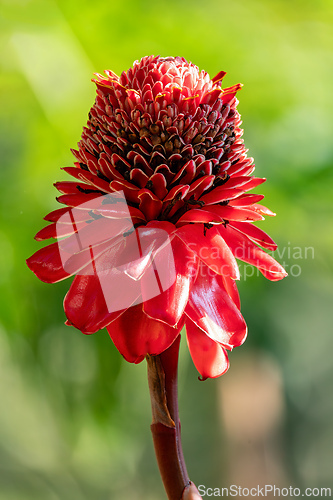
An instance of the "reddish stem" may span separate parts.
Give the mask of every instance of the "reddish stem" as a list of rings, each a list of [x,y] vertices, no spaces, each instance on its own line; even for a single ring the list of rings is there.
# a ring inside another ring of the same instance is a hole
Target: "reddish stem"
[[[180,339],[179,335],[174,343],[165,351],[157,356],[147,356],[148,368],[148,378],[152,409],[152,423],[151,428],[156,456],[159,468],[166,492],[169,500],[180,500],[185,498],[188,500],[196,500],[201,498],[198,493],[193,483],[189,479],[187,472],[182,450],[180,432],[181,431],[178,410],[178,399],[177,380],[178,358]]]

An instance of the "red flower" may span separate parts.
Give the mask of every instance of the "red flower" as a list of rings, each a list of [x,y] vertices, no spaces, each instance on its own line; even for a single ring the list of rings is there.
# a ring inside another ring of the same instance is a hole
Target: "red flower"
[[[182,58],[144,57],[119,77],[110,71],[105,71],[106,77],[96,74],[97,96],[77,149],[72,152],[78,161],[72,166],[63,169],[77,180],[55,183],[62,195],[57,200],[66,206],[49,214],[44,218],[51,223],[36,234],[37,241],[57,237],[56,242],[36,252],[27,262],[29,267],[43,282],[54,283],[75,274],[75,278],[64,300],[67,323],[88,334],[106,327],[114,343],[126,360],[137,363],[143,360],[147,354],[156,355],[168,349],[186,324],[187,340],[192,358],[203,379],[222,375],[228,368],[227,350],[243,344],[248,330],[240,311],[240,303],[235,280],[239,279],[239,272],[235,257],[254,265],[270,280],[279,280],[286,276],[284,269],[259,246],[275,251],[276,245],[271,238],[252,223],[274,213],[259,204],[264,196],[247,193],[266,180],[251,176],[254,170],[253,159],[247,157],[243,142],[236,96],[240,84],[222,90],[221,83],[225,73],[221,72],[211,80],[208,74]],[[151,293],[152,279],[158,274],[152,264],[154,259],[165,269],[174,267],[174,277],[167,286],[160,286],[161,293]],[[145,242],[138,260],[130,242]],[[111,307],[104,286],[112,296]],[[167,251],[171,244],[173,261]],[[86,245],[80,243],[88,236]],[[120,266],[124,272],[119,278]],[[64,251],[68,258],[64,264]]]

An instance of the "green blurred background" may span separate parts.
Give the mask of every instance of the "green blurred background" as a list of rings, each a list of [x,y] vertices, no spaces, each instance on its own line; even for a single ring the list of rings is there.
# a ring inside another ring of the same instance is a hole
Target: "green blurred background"
[[[274,485],[282,487],[332,487],[333,431],[333,359],[333,256],[333,185],[333,97],[333,5],[331,0],[204,0],[132,1],[74,0],[2,0],[0,18],[1,61],[0,92],[0,204],[1,208],[0,255],[0,500],[155,500],[164,498],[150,438],[150,410],[145,363],[136,366],[125,363],[104,331],[89,337],[64,325],[62,301],[70,283],[65,282],[50,286],[39,282],[25,265],[25,259],[40,247],[32,237],[43,226],[42,216],[57,207],[53,182],[67,178],[59,167],[73,164],[69,147],[75,147],[95,96],[92,73],[108,68],[119,74],[145,55],[183,55],[213,76],[222,69],[227,71],[226,87],[241,81],[245,86],[239,95],[247,148],[256,161],[256,174],[269,179],[258,191],[266,195],[266,204],[279,215],[260,224],[279,244],[278,260],[285,264],[290,277],[274,284],[244,268],[240,289],[243,313],[250,329],[247,342],[231,354],[231,370],[221,378],[200,383],[183,341],[180,364],[180,402],[184,450],[191,479],[206,487]]]

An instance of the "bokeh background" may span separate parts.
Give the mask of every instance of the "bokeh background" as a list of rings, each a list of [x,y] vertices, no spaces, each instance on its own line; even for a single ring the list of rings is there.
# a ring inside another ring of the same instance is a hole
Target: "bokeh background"
[[[241,82],[245,85],[239,95],[245,142],[256,162],[257,175],[269,178],[259,191],[266,195],[266,204],[279,215],[260,224],[280,244],[276,259],[285,264],[290,277],[274,284],[244,267],[240,289],[243,313],[250,329],[245,345],[231,353],[231,370],[220,379],[200,382],[183,341],[180,363],[180,409],[183,428],[183,443],[190,476],[197,485],[221,488],[232,484],[247,487],[270,484],[285,488],[332,487],[333,435],[333,311],[333,185],[333,98],[333,3],[329,0],[190,0],[1,0],[0,18],[1,64],[0,87],[0,207],[0,500],[155,500],[164,498],[150,435],[150,410],[145,363],[136,366],[125,363],[104,331],[89,337],[64,325],[62,300],[70,284],[65,282],[50,286],[39,282],[25,265],[25,259],[40,247],[32,237],[42,226],[42,216],[57,207],[53,182],[67,178],[59,168],[73,164],[69,148],[76,146],[96,91],[90,80],[93,72],[109,68],[119,74],[146,54],[181,55],[214,75],[221,69],[228,71],[225,86]]]

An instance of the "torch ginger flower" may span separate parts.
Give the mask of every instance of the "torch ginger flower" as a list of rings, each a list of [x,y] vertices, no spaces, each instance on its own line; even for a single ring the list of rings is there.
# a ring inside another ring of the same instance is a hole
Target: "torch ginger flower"
[[[235,257],[257,267],[264,276],[273,281],[282,279],[287,274],[274,258],[259,247],[274,251],[277,246],[270,237],[252,223],[274,213],[258,203],[264,196],[248,193],[266,180],[252,176],[255,167],[243,143],[236,96],[241,84],[222,89],[220,84],[226,72],[221,71],[211,80],[208,74],[180,57],[143,57],[119,77],[111,71],[105,71],[106,76],[96,74],[97,96],[77,149],[72,151],[77,161],[64,170],[76,180],[55,183],[61,195],[57,200],[66,207],[51,212],[44,219],[52,223],[37,233],[36,240],[59,238],[56,242],[37,251],[27,262],[30,269],[44,282],[53,283],[76,274],[64,301],[67,323],[86,333],[93,333],[106,327],[115,345],[128,362],[140,363],[147,355],[155,356],[171,347],[185,324],[188,344],[193,361],[202,379],[218,377],[228,369],[227,351],[243,343],[247,333],[246,324],[240,312],[240,301],[235,281],[240,277]],[[117,288],[114,272],[115,263],[125,251],[127,233],[115,244],[113,230],[108,235],[112,207],[121,212],[121,205],[104,203],[102,197],[122,193],[134,238],[157,239],[159,229],[166,234],[173,253],[175,278],[157,296],[146,295],[150,274],[142,261],[132,266],[141,290],[133,292],[127,287],[128,301],[126,307],[108,307],[98,273],[91,271],[91,248],[94,247],[96,266],[102,269],[111,287]],[[93,245],[72,250],[72,266],[66,266],[61,255],[60,242],[69,247],[79,232],[95,232],[99,236]],[[74,210],[81,215],[72,225]]]
[[[105,71],[106,77],[96,74],[97,96],[77,149],[72,151],[77,160],[72,167],[63,168],[76,180],[55,183],[61,195],[57,200],[66,206],[48,214],[44,219],[52,223],[38,232],[35,238],[40,241],[55,237],[56,242],[44,247],[27,260],[29,268],[44,282],[53,283],[75,275],[64,301],[67,322],[88,335],[106,327],[115,345],[128,362],[140,363],[146,356],[153,420],[151,427],[157,460],[169,500],[196,500],[200,497],[194,484],[189,480],[181,446],[177,396],[177,373],[180,332],[185,324],[187,340],[192,359],[202,379],[217,377],[225,373],[229,365],[227,351],[243,343],[247,333],[246,324],[240,312],[240,302],[235,280],[240,278],[236,257],[257,267],[264,276],[273,281],[282,279],[287,273],[264,249],[276,250],[274,240],[252,223],[274,213],[259,203],[263,195],[247,193],[266,180],[252,176],[254,165],[243,144],[236,96],[241,84],[222,89],[220,84],[226,72],[221,71],[211,80],[208,74],[182,58],[143,57],[119,77],[111,71]]]

